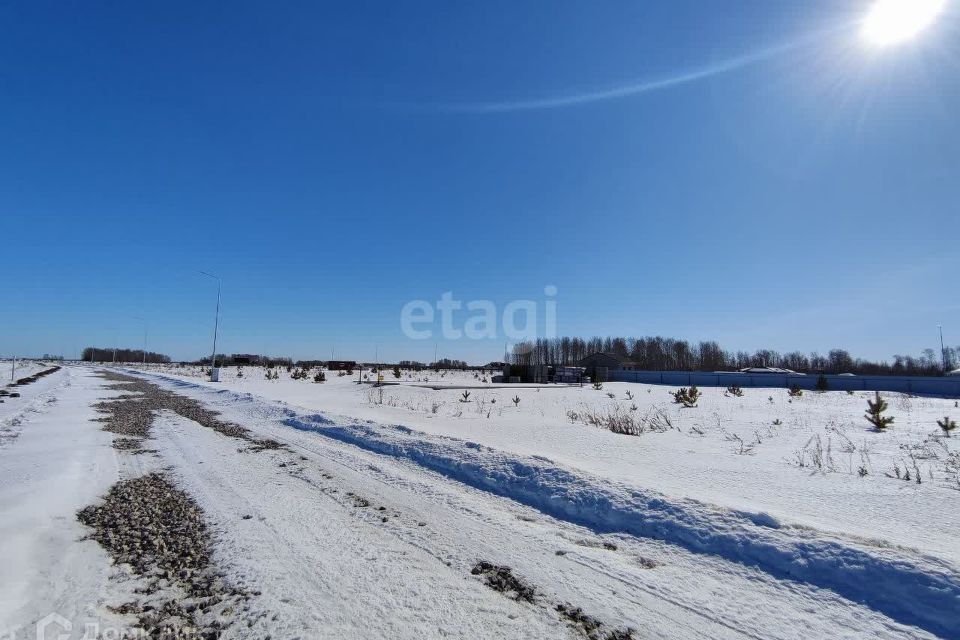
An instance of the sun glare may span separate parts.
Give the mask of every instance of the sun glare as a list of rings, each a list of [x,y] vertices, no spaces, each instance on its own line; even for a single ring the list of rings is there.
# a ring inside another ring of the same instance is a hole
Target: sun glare
[[[878,46],[892,45],[908,40],[933,23],[946,4],[946,0],[877,0],[871,8],[862,26],[861,34],[868,43]]]

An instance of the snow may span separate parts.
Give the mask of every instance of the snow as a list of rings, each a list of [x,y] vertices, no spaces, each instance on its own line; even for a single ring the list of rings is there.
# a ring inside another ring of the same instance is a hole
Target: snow
[[[282,424],[304,431],[309,431],[372,451],[407,460],[461,482],[512,499],[555,517],[605,532],[618,532],[672,543],[698,553],[706,553],[761,569],[770,574],[833,590],[852,600],[866,603],[896,619],[944,633],[960,618],[960,572],[947,561],[910,550],[848,536],[832,536],[806,528],[784,526],[769,513],[727,510],[686,499],[673,499],[663,494],[565,468],[545,456],[527,457],[492,449],[470,441],[429,435],[406,427],[347,420],[335,415],[301,413],[292,408],[276,409]],[[220,409],[252,401],[249,395],[219,391],[215,401]],[[200,385],[179,382],[177,389]]]
[[[863,418],[870,392],[805,392],[801,398],[789,398],[785,389],[744,389],[743,397],[727,397],[723,388],[703,388],[699,406],[690,410],[671,403],[670,387],[629,383],[606,383],[603,389],[549,385],[497,388],[473,378],[473,373],[448,373],[441,379],[431,372],[397,385],[376,389],[328,371],[325,384],[292,380],[281,370],[281,380],[268,382],[259,368],[245,368],[241,379],[233,368],[224,369],[220,384],[208,383],[193,369],[163,368],[163,374],[201,385],[247,393],[338,416],[406,426],[428,434],[458,438],[524,456],[542,456],[560,464],[632,486],[653,489],[676,498],[691,499],[731,509],[766,514],[787,523],[904,546],[960,564],[960,545],[956,544],[957,514],[943,506],[960,497],[960,437],[943,438],[935,422],[945,416],[960,417],[955,400],[884,393],[896,421],[887,433],[876,433]],[[618,410],[641,417],[661,409],[675,426],[664,433],[649,432],[639,437],[619,435],[568,419],[568,411],[607,413]],[[911,470],[915,460],[923,484],[892,479],[896,467]],[[820,441],[824,469],[797,465],[800,452],[809,466]],[[463,389],[430,389],[437,384],[472,387],[468,403],[461,402]],[[740,455],[737,436],[747,445],[760,440],[748,454]],[[859,467],[865,465],[868,475],[860,477]]]
[[[101,619],[96,607],[100,594],[106,591],[109,566],[106,554],[93,542],[77,542],[86,534],[74,517],[76,511],[94,501],[118,476],[118,465],[110,447],[111,438],[88,420],[94,416],[88,404],[103,393],[73,387],[69,372],[61,371],[19,388],[22,398],[10,399],[0,407],[0,536],[3,551],[0,572],[0,637],[16,628],[29,629],[31,625],[48,614],[57,613],[71,619]]]
[[[158,454],[133,456],[113,449],[90,408],[95,399],[114,395],[86,366],[67,368],[24,388],[22,399],[0,406],[0,425],[16,434],[0,441],[0,540],[0,638],[11,628],[28,638],[38,617],[55,610],[73,621],[117,621],[106,607],[130,600],[133,583],[124,581],[75,520],[76,510],[97,500],[115,480],[163,468],[202,506],[215,536],[214,560],[231,582],[262,592],[250,605],[263,616],[249,629],[228,628],[224,637],[582,638],[556,613],[555,605],[568,602],[602,621],[606,629],[632,627],[642,638],[951,638],[960,636],[960,575],[954,541],[956,492],[942,468],[957,439],[933,438],[934,420],[954,406],[951,399],[889,397],[896,424],[887,434],[865,429],[863,395],[809,393],[788,403],[784,391],[747,389],[740,399],[707,388],[696,410],[675,407],[663,387],[618,383],[592,388],[542,386],[496,389],[469,375],[445,375],[440,390],[417,386],[414,379],[380,390],[328,373],[328,382],[265,380],[260,369],[225,370],[222,383],[208,383],[193,368],[149,367],[148,380],[201,401],[259,437],[276,439],[287,448],[261,451],[165,410],[155,422],[149,447]],[[628,410],[635,402],[638,415],[662,409],[675,427],[633,437],[568,420],[567,411]],[[538,590],[534,604],[517,602],[490,589],[469,570],[479,559],[507,566]],[[917,460],[925,474],[922,485],[886,477],[882,471],[910,447],[925,442],[934,454]],[[789,457],[815,434],[832,441],[835,471],[800,468]],[[857,445],[868,440],[870,473],[861,478],[839,453],[841,433]],[[736,452],[732,432],[751,443],[754,429],[763,436],[750,455]]]
[[[39,361],[31,360],[22,360],[0,359],[0,382],[4,383],[29,376],[51,367],[52,366]]]

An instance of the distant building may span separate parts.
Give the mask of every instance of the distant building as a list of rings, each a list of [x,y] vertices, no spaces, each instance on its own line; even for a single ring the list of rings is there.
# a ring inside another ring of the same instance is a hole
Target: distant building
[[[262,359],[260,355],[246,354],[232,354],[230,357],[231,362],[235,365],[250,365],[259,364]]]
[[[351,371],[356,369],[357,365],[356,361],[336,361],[332,360],[327,362],[327,369],[331,371]]]
[[[585,370],[585,374],[595,381],[606,381],[608,371],[627,370],[635,370],[636,364],[627,358],[611,352],[596,352],[580,360],[577,365]]]

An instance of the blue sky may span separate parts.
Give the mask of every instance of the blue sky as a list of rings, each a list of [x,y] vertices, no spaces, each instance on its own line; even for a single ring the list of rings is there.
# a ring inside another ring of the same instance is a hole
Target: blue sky
[[[871,3],[857,0],[698,2],[281,3],[4,3],[0,8],[0,200],[5,289],[0,309],[0,352],[72,354],[88,344],[139,346],[146,316],[151,349],[190,359],[209,352],[216,284],[197,271],[217,272],[224,280],[221,350],[310,357],[403,358],[430,360],[434,353],[481,362],[502,355],[504,339],[410,341],[400,332],[400,310],[411,299],[437,300],[447,290],[460,300],[544,300],[544,286],[557,286],[558,332],[571,335],[656,335],[717,340],[731,349],[826,350],[839,346],[873,359],[935,346],[939,321],[950,344],[960,343],[957,254],[960,225],[960,23],[956,2],[915,41],[878,50],[863,45],[856,27]]]

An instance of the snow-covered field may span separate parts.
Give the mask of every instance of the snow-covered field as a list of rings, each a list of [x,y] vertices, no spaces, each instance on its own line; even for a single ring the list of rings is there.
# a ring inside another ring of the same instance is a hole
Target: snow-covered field
[[[685,408],[672,402],[671,387],[626,383],[606,383],[602,388],[543,385],[539,388],[493,388],[471,373],[404,372],[399,385],[375,388],[329,371],[325,383],[293,379],[281,368],[279,380],[267,381],[261,368],[245,368],[241,378],[235,368],[225,368],[220,383],[208,383],[198,368],[163,367],[163,373],[200,384],[249,393],[298,406],[381,423],[404,425],[430,434],[454,437],[525,456],[540,456],[602,477],[733,509],[767,513],[782,522],[886,541],[940,555],[960,564],[960,545],[955,537],[960,516],[946,506],[960,499],[960,432],[947,439],[936,423],[947,415],[960,420],[957,400],[884,394],[895,421],[886,433],[877,433],[864,418],[870,392],[805,392],[801,398],[790,398],[786,389],[744,388],[742,397],[732,397],[721,388],[704,388],[697,408]],[[624,436],[584,423],[592,416],[605,417],[618,414],[659,423],[640,436]],[[425,386],[473,386],[465,403],[462,389],[433,390]],[[895,479],[898,468],[903,478],[909,473],[911,481]],[[387,383],[396,380],[388,370]]]
[[[6,384],[13,379],[18,379],[32,375],[48,367],[48,366],[38,361],[30,360],[20,360],[0,359],[0,383]]]
[[[610,382],[602,388],[545,386],[496,387],[471,373],[403,374],[398,384],[376,387],[327,371],[327,381],[266,379],[261,368],[224,369],[221,383],[207,382],[198,368],[151,365],[143,378],[221,413],[223,419],[249,430],[248,441],[209,428],[166,409],[153,421],[148,452],[136,456],[113,448],[89,406],[97,399],[118,396],[87,366],[69,367],[24,389],[23,397],[0,406],[0,461],[3,556],[0,627],[33,638],[32,624],[53,610],[73,621],[117,621],[111,608],[134,596],[138,581],[113,566],[73,515],[117,481],[163,468],[198,503],[215,534],[214,559],[228,582],[257,588],[244,625],[227,626],[222,637],[441,637],[618,638],[630,628],[636,638],[873,638],[960,637],[960,545],[956,544],[959,436],[943,437],[935,420],[960,415],[953,399],[887,396],[895,424],[880,434],[863,419],[868,394],[810,393],[791,399],[783,389],[745,389],[741,398],[708,388],[693,409],[674,405],[666,387]],[[475,568],[480,560],[506,567],[534,592],[528,600],[490,588]],[[621,436],[603,427],[610,417],[643,433]],[[251,439],[271,440],[281,448],[250,448]]]

